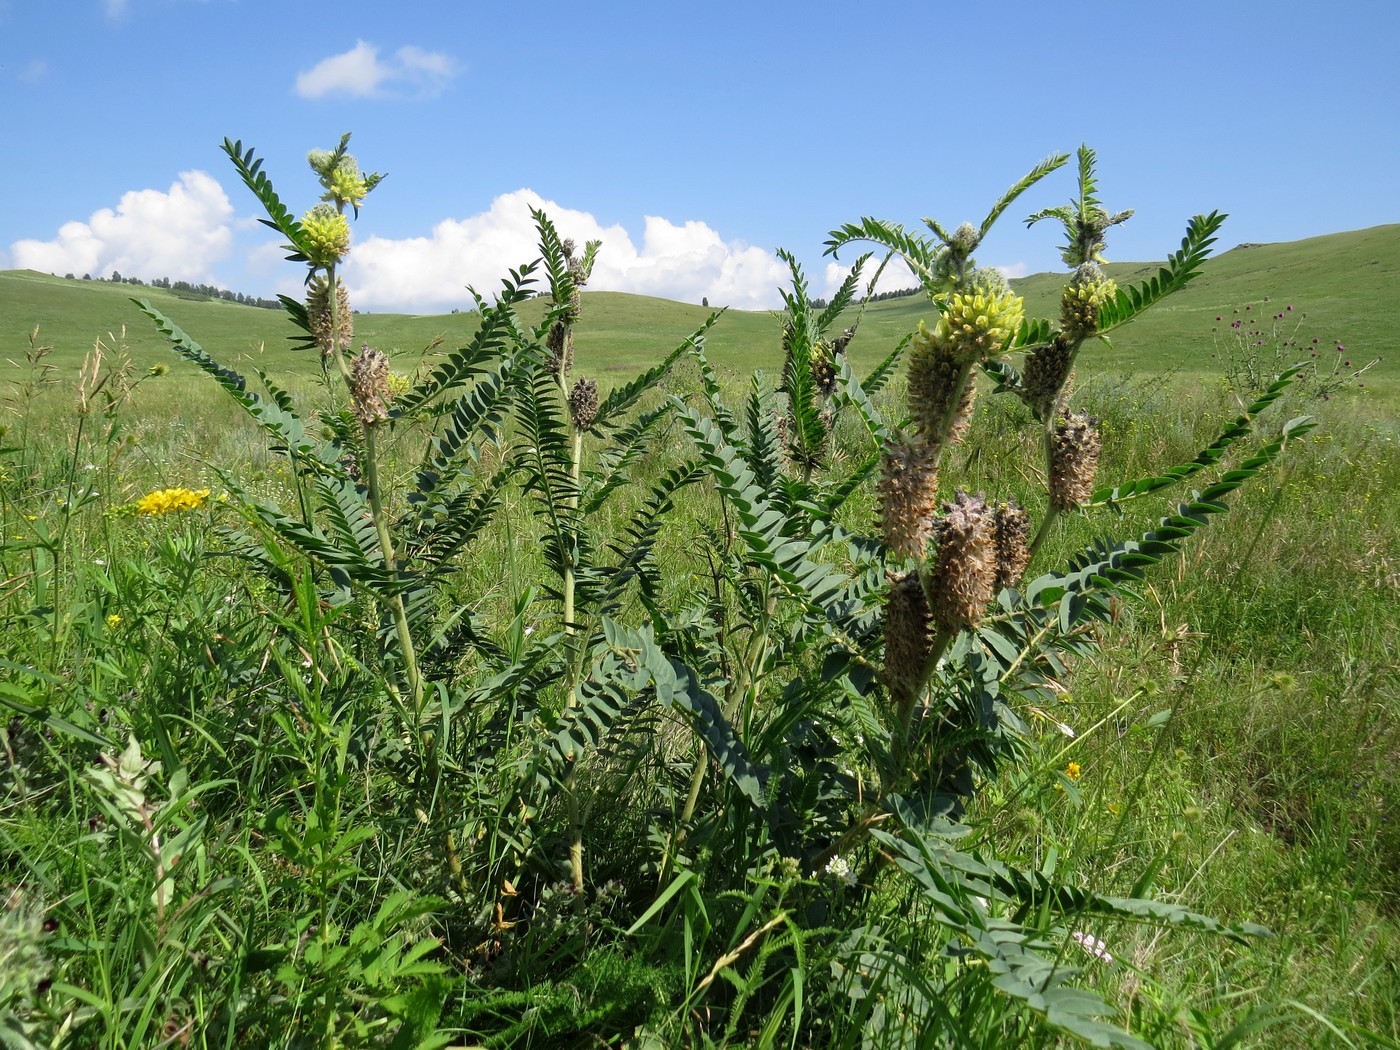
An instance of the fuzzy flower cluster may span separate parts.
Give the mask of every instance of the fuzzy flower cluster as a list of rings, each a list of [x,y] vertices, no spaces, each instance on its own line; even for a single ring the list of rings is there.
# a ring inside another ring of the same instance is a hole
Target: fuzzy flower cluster
[[[151,492],[137,501],[136,507],[137,513],[144,515],[159,515],[177,511],[189,511],[201,509],[210,495],[210,489],[193,490],[185,488],[170,488]]]

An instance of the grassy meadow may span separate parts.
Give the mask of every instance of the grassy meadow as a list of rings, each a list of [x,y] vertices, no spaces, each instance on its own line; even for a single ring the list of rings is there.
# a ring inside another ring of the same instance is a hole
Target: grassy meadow
[[[846,823],[881,787],[879,691],[861,692],[860,653],[834,672],[820,617],[786,611],[798,590],[778,548],[758,551],[728,446],[759,445],[785,356],[779,315],[728,311],[634,402],[640,429],[590,430],[537,407],[487,408],[488,361],[457,401],[384,423],[378,451],[355,444],[345,389],[323,380],[316,351],[289,352],[284,314],[141,287],[0,272],[0,618],[0,709],[0,1044],[7,1046],[915,1046],[1400,1047],[1400,361],[1389,341],[1400,325],[1400,225],[1224,252],[1184,288],[1078,359],[1072,405],[1099,420],[1099,486],[1155,476],[1198,457],[1287,365],[1317,363],[1253,421],[1260,448],[1297,415],[1318,421],[1223,502],[1230,506],[1071,632],[1034,700],[1007,701],[1022,725],[944,838],[868,838],[840,853]],[[394,589],[365,567],[383,543],[363,521],[296,530],[311,506],[350,507],[343,489],[317,481],[130,303],[144,297],[227,368],[265,371],[294,398],[309,441],[339,438],[353,488],[376,453],[404,560],[433,583],[412,623],[428,692],[415,701],[395,642]],[[884,587],[884,569],[855,541],[879,519],[870,433],[850,401],[830,420],[831,448],[793,500],[831,507],[802,537],[812,564]],[[576,328],[573,375],[596,378],[603,398],[683,345],[711,311],[656,299],[587,291]],[[944,458],[940,486],[1045,507],[1042,432],[1026,405],[983,379],[969,437]],[[1036,553],[1031,576],[1059,568],[1102,537],[1137,537],[1254,453],[1242,440],[1207,470],[1162,494],[1064,515]],[[382,348],[406,383],[424,384],[493,320],[466,312],[447,316],[356,314],[354,341]],[[862,380],[933,310],[918,296],[870,304],[846,356]],[[437,518],[405,498],[452,427],[466,434],[461,498],[444,488]],[[1063,273],[1016,280],[1028,316],[1056,318]],[[139,511],[141,498],[167,488],[210,493],[189,510]],[[870,399],[886,420],[903,418],[903,363]],[[548,329],[549,299],[522,301],[520,322]],[[1149,277],[1156,263],[1107,266],[1121,286]],[[570,863],[587,842],[587,891],[569,885]],[[729,445],[705,426],[732,408]],[[761,793],[749,792],[745,763],[766,770]],[[571,541],[578,573],[553,571]],[[564,459],[529,466],[555,440]],[[355,540],[354,556],[313,552]],[[850,583],[851,603],[882,604]]]

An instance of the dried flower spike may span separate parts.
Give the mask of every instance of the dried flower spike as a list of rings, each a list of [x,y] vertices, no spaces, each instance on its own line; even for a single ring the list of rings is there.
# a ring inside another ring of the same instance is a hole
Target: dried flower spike
[[[937,506],[938,471],[929,446],[903,438],[888,444],[882,458],[882,474],[878,486],[885,543],[896,556],[919,558],[923,556]]]
[[[1054,413],[1070,380],[1071,355],[1069,342],[1062,335],[1049,345],[1038,347],[1026,356],[1018,393],[1022,400],[1033,409],[1039,418],[1044,419]]]
[[[310,329],[323,358],[337,351],[348,351],[353,338],[353,314],[350,308],[346,288],[340,281],[336,281],[334,311],[328,282],[322,277],[313,282],[307,298],[307,310]]]
[[[1056,510],[1065,511],[1074,509],[1088,501],[1092,493],[1101,444],[1101,438],[1097,429],[1097,420],[1084,413],[1070,413],[1057,421],[1054,432],[1051,468],[1051,504]]]
[[[599,403],[597,382],[581,377],[574,385],[570,393],[570,414],[576,428],[585,429],[591,427],[597,418]]]
[[[998,504],[994,513],[994,529],[996,558],[994,590],[999,591],[1006,588],[1019,586],[1030,560],[1030,553],[1027,541],[1029,534],[1029,518],[1027,512],[1014,501]]]
[[[993,595],[997,567],[994,516],[981,496],[971,496],[959,490],[954,500],[946,504],[934,525],[935,549],[930,555],[926,584],[934,622],[942,629],[956,631],[975,626],[980,620]]]
[[[886,681],[893,692],[906,695],[918,690],[922,685],[924,669],[932,650],[933,624],[923,585],[916,571],[898,575],[891,574],[885,614],[885,655],[884,670]]]
[[[965,370],[951,351],[937,342],[931,332],[921,323],[912,343],[908,377],[908,404],[917,431],[924,441],[936,446],[946,441],[951,445],[961,441],[968,429],[977,389],[967,378]],[[958,399],[955,411],[949,416],[954,396]]]
[[[368,427],[388,419],[387,402],[390,395],[388,389],[389,363],[387,356],[380,351],[365,344],[352,363],[351,370],[351,388],[354,411],[358,419]]]

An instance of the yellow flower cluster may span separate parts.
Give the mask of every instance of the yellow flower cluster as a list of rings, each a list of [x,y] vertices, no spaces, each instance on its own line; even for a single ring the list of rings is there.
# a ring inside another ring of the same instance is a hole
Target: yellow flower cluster
[[[210,494],[210,489],[193,490],[184,488],[171,488],[152,492],[141,498],[136,505],[137,513],[145,515],[157,515],[177,511],[197,510],[202,507]]]
[[[305,240],[307,258],[316,267],[328,267],[334,265],[349,250],[350,232],[348,219],[328,204],[319,204],[302,216],[301,225]]]
[[[989,289],[978,289],[970,292],[957,292],[948,297],[944,311],[931,333],[922,324],[915,340],[916,348],[923,341],[951,354],[959,361],[984,361],[1001,350],[1022,324],[1024,314],[1022,298],[1009,291],[1002,293]]]

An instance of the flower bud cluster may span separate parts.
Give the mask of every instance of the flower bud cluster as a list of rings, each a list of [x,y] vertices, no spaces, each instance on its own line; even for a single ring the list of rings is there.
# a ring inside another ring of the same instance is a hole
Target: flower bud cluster
[[[1075,341],[1093,335],[1097,330],[1099,314],[1102,306],[1117,294],[1116,282],[1104,275],[1097,263],[1089,262],[1079,267],[1064,288],[1061,303],[1061,329],[1066,340]]]

